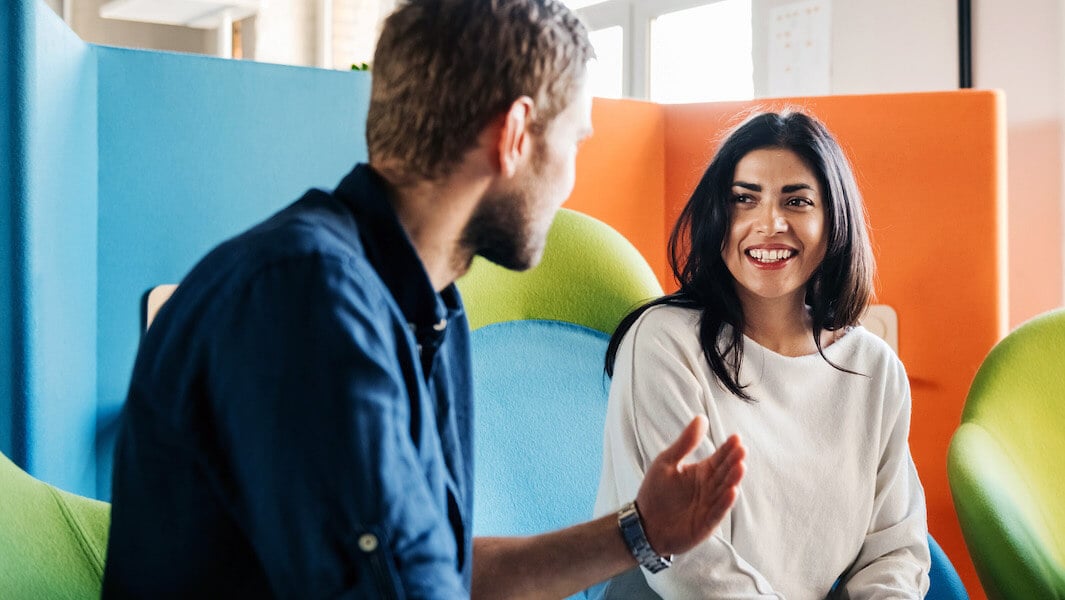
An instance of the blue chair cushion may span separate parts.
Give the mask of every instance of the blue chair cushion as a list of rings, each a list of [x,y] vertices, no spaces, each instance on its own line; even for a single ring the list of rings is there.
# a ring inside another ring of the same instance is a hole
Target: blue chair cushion
[[[527,535],[549,531],[588,520],[592,516],[601,464],[602,438],[609,382],[602,370],[608,337],[590,328],[557,321],[524,320],[496,323],[473,331],[471,336],[475,389],[475,474],[474,535]]]
[[[951,562],[937,542],[929,535],[928,539],[931,558],[931,568],[929,574],[929,590],[925,597],[926,600],[969,600],[969,597],[960,578]]]

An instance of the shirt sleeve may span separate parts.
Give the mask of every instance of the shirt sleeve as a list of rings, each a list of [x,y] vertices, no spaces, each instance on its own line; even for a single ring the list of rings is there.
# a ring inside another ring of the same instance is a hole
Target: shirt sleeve
[[[924,598],[929,585],[930,554],[927,539],[927,525],[924,495],[908,445],[911,409],[909,382],[902,366],[896,359],[891,383],[887,386],[880,452],[881,457],[876,476],[876,490],[870,524],[859,554],[847,575],[839,594],[842,598],[866,600],[909,598],[918,599]]]
[[[436,422],[411,402],[397,355],[396,333],[380,284],[366,281],[365,270],[339,259],[318,256],[292,259],[263,269],[229,306],[239,306],[220,331],[213,332],[205,383],[209,400],[201,424],[217,445],[207,466],[220,495],[250,543],[278,597],[457,598],[469,596],[457,567],[457,544],[447,516],[441,512],[441,486],[418,455],[434,450],[417,447],[411,437]]]
[[[697,414],[709,415],[706,403],[711,401],[706,383],[697,374],[697,367],[672,335],[646,314],[628,332],[619,347],[610,392],[604,443],[604,463],[596,509],[598,514],[606,514],[636,495],[647,468],[660,451],[665,449]],[[643,570],[648,586],[662,598],[784,599],[758,570],[744,559],[730,543],[731,518],[727,515],[719,529],[700,545],[674,559],[672,567],[656,574]],[[715,440],[710,432],[689,459],[695,461],[708,457],[724,439]]]

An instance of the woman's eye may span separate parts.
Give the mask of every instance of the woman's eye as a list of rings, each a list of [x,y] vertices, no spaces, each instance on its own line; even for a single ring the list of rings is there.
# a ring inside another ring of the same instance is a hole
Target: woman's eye
[[[748,203],[753,202],[753,198],[749,195],[743,194],[737,194],[733,196],[733,202],[742,204],[743,203]]]
[[[793,206],[813,206],[813,201],[807,198],[801,197],[796,197],[788,200],[786,205]]]

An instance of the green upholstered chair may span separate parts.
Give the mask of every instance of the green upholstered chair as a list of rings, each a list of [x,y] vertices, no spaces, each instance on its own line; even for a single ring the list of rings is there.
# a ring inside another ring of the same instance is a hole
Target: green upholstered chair
[[[526,320],[544,320],[570,323],[609,335],[625,315],[638,304],[662,294],[662,290],[654,273],[638,250],[625,238],[610,226],[588,215],[564,208],[559,210],[550,232],[542,261],[537,267],[525,272],[509,271],[478,257],[467,274],[457,282],[467,308],[471,330],[498,323]]]
[[[999,342],[986,357],[971,386],[962,416],[962,423],[951,440],[948,457],[948,477],[965,540],[989,599],[1065,599],[1065,390],[1065,308],[1029,320]]]
[[[23,599],[66,599],[99,598],[100,594],[109,523],[109,504],[65,492],[32,477],[0,453],[0,598]]]

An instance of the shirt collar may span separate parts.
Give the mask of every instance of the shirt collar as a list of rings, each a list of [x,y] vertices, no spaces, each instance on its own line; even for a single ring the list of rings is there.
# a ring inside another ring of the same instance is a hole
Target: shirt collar
[[[366,256],[390,292],[409,323],[414,326],[416,335],[443,331],[448,320],[461,313],[461,306],[456,287],[452,284],[440,294],[436,293],[426,271],[396,213],[390,199],[391,193],[385,180],[367,164],[358,164],[340,183],[334,193],[355,215]]]

